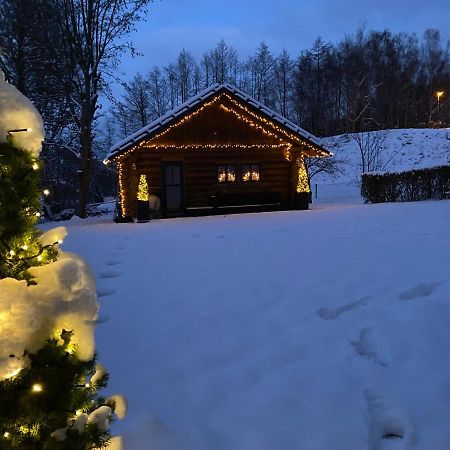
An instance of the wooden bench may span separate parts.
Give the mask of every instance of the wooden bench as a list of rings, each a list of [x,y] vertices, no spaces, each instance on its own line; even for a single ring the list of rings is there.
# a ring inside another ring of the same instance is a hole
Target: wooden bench
[[[283,195],[277,192],[248,192],[244,193],[232,192],[218,192],[209,196],[209,206],[214,208],[231,207],[240,207],[263,206],[281,206],[283,203]]]

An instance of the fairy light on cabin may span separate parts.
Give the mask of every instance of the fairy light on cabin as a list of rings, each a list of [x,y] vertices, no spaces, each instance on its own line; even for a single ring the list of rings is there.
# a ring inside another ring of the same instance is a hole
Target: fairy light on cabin
[[[163,131],[156,133],[149,141],[144,139],[121,154],[111,156],[111,160],[116,160],[118,171],[119,197],[122,210],[122,215],[127,216],[131,215],[124,190],[125,185],[129,182],[125,177],[125,171],[123,163],[127,156],[134,152],[142,149],[161,150],[193,150],[242,149],[243,151],[253,149],[281,149],[285,160],[291,163],[294,143],[298,143],[301,155],[296,159],[297,171],[297,192],[310,192],[309,182],[304,159],[304,151],[314,151],[315,155],[308,157],[321,157],[332,156],[332,154],[311,143],[288,131],[283,127],[277,125],[274,121],[263,116],[246,107],[226,93],[222,93],[211,100],[206,102],[194,111],[181,118],[175,123],[166,127]],[[250,126],[257,129],[267,136],[275,139],[279,143],[265,144],[252,144],[248,145],[236,144],[188,144],[182,145],[153,143],[176,128],[181,126],[195,117],[207,108],[219,102],[219,107],[226,112],[232,114]],[[242,174],[242,181],[259,181],[260,177],[259,172],[251,172]],[[232,181],[233,174],[222,173],[218,174],[218,182]],[[227,99],[232,106],[227,106],[222,103],[222,99]],[[280,135],[286,137],[290,142],[286,142]],[[106,164],[111,161],[105,160]]]

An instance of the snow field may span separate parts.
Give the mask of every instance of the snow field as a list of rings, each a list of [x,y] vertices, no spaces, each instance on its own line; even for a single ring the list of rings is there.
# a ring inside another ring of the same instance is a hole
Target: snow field
[[[101,308],[96,334],[101,361],[111,373],[110,392],[121,392],[128,398],[129,412],[127,418],[114,426],[114,431],[122,435],[126,450],[294,450],[362,450],[442,450],[450,448],[450,282],[449,243],[450,205],[448,201],[395,204],[336,206],[316,206],[314,210],[152,221],[146,224],[114,224],[103,218],[65,223],[70,233],[62,248],[78,252],[90,263],[96,276]]]

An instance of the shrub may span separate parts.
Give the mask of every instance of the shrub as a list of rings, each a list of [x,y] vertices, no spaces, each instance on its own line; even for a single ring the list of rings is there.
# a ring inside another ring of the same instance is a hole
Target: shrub
[[[401,172],[384,173],[376,172],[366,173],[362,174],[361,195],[365,198],[366,202],[376,203],[385,202],[393,202],[416,201],[430,199],[444,199],[450,197],[450,165],[445,165],[434,167]]]

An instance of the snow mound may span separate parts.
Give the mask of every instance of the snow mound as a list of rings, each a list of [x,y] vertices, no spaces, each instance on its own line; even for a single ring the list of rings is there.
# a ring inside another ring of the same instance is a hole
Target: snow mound
[[[44,137],[44,125],[41,116],[31,101],[27,98],[18,90],[6,81],[3,72],[0,71],[0,142],[6,142],[9,131],[20,129],[31,129],[27,132],[17,132],[12,134],[15,145],[30,151],[37,158],[41,150]]]
[[[372,390],[366,390],[365,395],[368,406],[368,432],[368,450],[410,450],[415,442],[415,435],[414,428],[404,412],[399,408],[393,405],[392,401],[388,400],[384,395]]]
[[[0,381],[13,376],[29,364],[24,351],[34,352],[41,348],[50,337],[59,335],[63,329],[73,331],[72,341],[78,358],[86,361],[93,357],[95,348],[94,335],[95,322],[98,312],[95,282],[90,270],[82,258],[74,254],[61,252],[58,260],[52,263],[30,269],[30,273],[35,277],[36,285],[28,286],[26,282],[8,278],[0,280],[0,338]]]
[[[359,337],[357,341],[352,342],[358,354],[374,361],[378,364],[384,367],[388,367],[390,362],[389,352],[388,351],[387,346],[381,336],[377,333],[375,329],[371,327],[366,327],[361,329]]]

